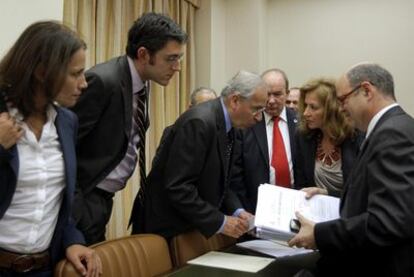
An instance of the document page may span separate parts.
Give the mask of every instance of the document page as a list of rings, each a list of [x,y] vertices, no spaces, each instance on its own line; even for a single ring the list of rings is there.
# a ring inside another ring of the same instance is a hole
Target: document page
[[[240,271],[250,272],[255,273],[264,268],[275,260],[272,258],[261,257],[245,255],[227,253],[221,252],[211,251],[207,253],[192,260],[188,261],[189,264],[193,264],[205,266],[221,268]]]
[[[304,254],[313,252],[314,251],[302,248],[294,248],[278,243],[268,240],[250,240],[252,241],[247,241],[236,244],[237,246],[253,250],[262,253],[278,258],[289,256],[301,255]]]
[[[291,231],[291,220],[296,219],[295,212],[298,211],[307,218],[315,222],[321,222],[339,218],[339,198],[323,195],[316,195],[308,200],[305,197],[305,192],[301,191],[268,184],[259,185],[258,192],[258,200],[256,210],[255,220],[256,232],[259,237],[265,238],[287,240],[293,237],[295,233]]]

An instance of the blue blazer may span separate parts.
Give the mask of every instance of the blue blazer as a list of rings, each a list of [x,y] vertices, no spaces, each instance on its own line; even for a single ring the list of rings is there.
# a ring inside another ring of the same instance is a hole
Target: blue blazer
[[[64,257],[65,249],[72,244],[84,244],[84,238],[80,231],[77,230],[71,217],[71,211],[76,182],[76,163],[75,144],[78,125],[76,115],[64,108],[56,107],[57,115],[55,122],[59,139],[63,154],[65,166],[66,184],[63,200],[57,223],[50,246],[50,254],[53,265]],[[1,147],[0,148],[0,221],[10,205],[13,196],[15,191],[19,167],[19,158],[16,145],[7,150]]]

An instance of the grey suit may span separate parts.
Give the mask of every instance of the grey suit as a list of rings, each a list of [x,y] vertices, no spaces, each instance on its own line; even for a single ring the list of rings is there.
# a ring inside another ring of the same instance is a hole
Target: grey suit
[[[382,116],[362,148],[354,167],[345,185],[340,207],[340,219],[314,225],[315,240],[322,257],[318,265],[322,276],[414,276],[414,120],[399,107],[393,107]]]
[[[78,227],[85,235],[88,245],[104,240],[105,227],[109,219],[112,208],[112,194],[95,187],[117,166],[124,157],[126,153],[132,126],[132,87],[131,74],[126,56],[120,56],[105,63],[99,64],[87,71],[85,75],[88,83],[88,87],[72,110],[79,116],[79,132],[77,144],[78,171],[74,215]]]

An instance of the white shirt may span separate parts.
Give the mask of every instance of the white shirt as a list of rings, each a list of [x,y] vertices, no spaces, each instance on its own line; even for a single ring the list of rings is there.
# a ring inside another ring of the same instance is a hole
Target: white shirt
[[[284,107],[279,117],[280,117],[279,123],[279,127],[283,140],[288,161],[290,173],[290,179],[292,185],[294,183],[293,170],[293,162],[291,152],[290,138],[288,125],[287,120],[286,108]],[[273,147],[273,127],[274,123],[273,118],[265,112],[264,115],[264,119],[266,124],[266,128],[269,156],[269,166],[270,170],[269,175],[270,184],[275,184],[275,175],[277,174],[271,164],[272,159]]]
[[[14,194],[10,205],[0,222],[0,248],[14,252],[21,253],[34,253],[43,251],[49,248],[56,225],[62,202],[63,194],[65,183],[64,160],[56,128],[54,123],[56,116],[56,111],[51,105],[47,112],[47,121],[43,127],[42,134],[38,142],[34,134],[24,122],[21,122],[24,133],[22,137],[17,143],[17,149],[19,157],[19,167],[17,179],[16,190]],[[17,109],[10,109],[10,114],[18,118]]]
[[[371,120],[368,125],[366,134],[365,139],[367,139],[378,122],[383,115],[389,110],[394,107],[398,106],[398,104],[396,103],[394,103],[380,110]]]

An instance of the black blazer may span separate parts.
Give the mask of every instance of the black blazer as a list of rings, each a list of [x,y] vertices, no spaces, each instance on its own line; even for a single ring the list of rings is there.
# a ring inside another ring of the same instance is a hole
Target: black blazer
[[[86,194],[94,189],[119,163],[125,156],[131,129],[132,119],[132,87],[131,74],[126,56],[121,56],[104,63],[97,65],[86,72],[86,79],[88,83],[88,87],[72,110],[79,116],[79,131],[77,145],[78,171],[78,186],[79,192]]]
[[[306,187],[311,187],[316,186],[314,181],[315,163],[317,147],[317,137],[319,131],[315,131],[308,134],[303,134],[298,131],[296,135],[296,141],[295,172],[295,188],[300,189]],[[341,146],[341,166],[343,177],[343,183],[345,183],[354,164],[358,154],[360,146],[365,136],[362,133],[357,131],[354,137],[345,139]],[[333,191],[328,191],[328,194],[334,196],[339,197],[340,193]]]
[[[188,110],[180,116],[171,128],[159,148],[159,158],[149,174],[147,180],[147,186],[145,192],[145,209],[144,232],[155,233],[168,238],[192,229],[197,229],[207,237],[212,235],[220,229],[224,219],[224,212],[232,214],[238,207],[226,184],[227,172],[227,163],[225,159],[226,135],[224,115],[219,98],[198,105]],[[133,224],[139,224],[139,201],[136,197],[131,218]],[[134,226],[134,230],[141,229]]]
[[[263,120],[250,128],[239,132],[236,140],[235,159],[235,163],[232,169],[232,175],[230,184],[231,188],[236,194],[240,200],[244,208],[251,213],[255,213],[257,201],[258,185],[265,183],[269,183],[269,171],[270,173],[266,128],[266,122]],[[296,113],[291,108],[286,108],[287,120],[289,132],[292,160],[293,160],[296,151],[294,137],[297,122]]]
[[[340,206],[340,219],[314,225],[315,240],[322,257],[318,268],[327,275],[336,276],[340,273],[344,276],[414,276],[414,127],[414,120],[398,106],[391,109],[382,116],[365,143],[346,182]]]

